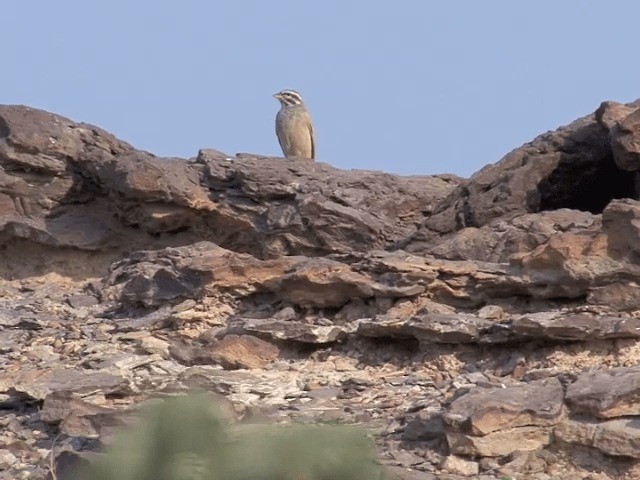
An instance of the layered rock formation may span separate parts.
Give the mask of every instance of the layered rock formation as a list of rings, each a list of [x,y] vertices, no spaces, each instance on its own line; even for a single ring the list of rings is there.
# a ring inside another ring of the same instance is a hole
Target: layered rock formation
[[[605,101],[595,113],[539,137],[465,180],[451,175],[400,177],[377,172],[339,170],[324,164],[245,155],[233,157],[205,148],[193,159],[161,158],[138,150],[98,128],[27,107],[0,106],[0,462],[9,478],[45,478],[51,457],[59,480],[73,478],[73,469],[111,439],[114,429],[135,420],[137,406],[149,398],[196,389],[210,391],[238,421],[323,421],[364,424],[372,432],[389,473],[400,478],[603,478],[640,477],[640,370],[637,366],[640,355],[640,208],[637,172],[640,168],[640,101],[625,105]]]

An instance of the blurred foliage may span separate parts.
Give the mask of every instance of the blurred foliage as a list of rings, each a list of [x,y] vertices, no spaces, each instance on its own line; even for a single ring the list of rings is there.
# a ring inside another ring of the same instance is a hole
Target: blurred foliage
[[[215,404],[206,394],[192,394],[167,399],[144,410],[143,419],[133,428],[120,432],[114,439],[103,460],[90,466],[84,477],[88,480],[376,480],[384,478],[382,470],[376,463],[373,446],[362,430],[351,427],[322,425],[247,425],[229,426],[223,422]]]

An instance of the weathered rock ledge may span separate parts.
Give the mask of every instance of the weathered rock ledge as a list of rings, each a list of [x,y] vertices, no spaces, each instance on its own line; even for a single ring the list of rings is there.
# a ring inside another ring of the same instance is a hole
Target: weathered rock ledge
[[[152,397],[203,388],[225,404],[230,418],[361,423],[369,427],[392,474],[401,478],[594,478],[633,478],[640,475],[640,211],[638,173],[640,169],[640,101],[625,105],[606,101],[593,114],[537,138],[465,180],[451,175],[400,177],[377,172],[339,170],[328,165],[248,155],[233,156],[205,148],[193,159],[160,158],[132,147],[99,128],[23,106],[0,106],[0,470],[8,478],[45,478],[54,439],[58,480],[73,478],[72,469],[111,439],[114,429],[135,419],[137,406]]]

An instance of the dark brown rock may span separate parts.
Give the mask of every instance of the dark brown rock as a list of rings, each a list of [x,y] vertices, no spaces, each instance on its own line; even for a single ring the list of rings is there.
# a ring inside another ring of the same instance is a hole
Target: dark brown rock
[[[419,285],[396,286],[377,282],[368,276],[354,271],[347,265],[328,259],[310,259],[298,264],[283,276],[274,278],[265,284],[266,288],[277,293],[280,298],[295,304],[303,306],[326,307],[337,307],[345,305],[349,301],[357,298],[388,297],[412,297],[424,292],[424,288]]]
[[[443,418],[449,430],[465,433],[477,436],[483,436],[493,432],[524,426],[539,426],[543,427],[557,424],[563,416],[563,400],[564,392],[560,383],[556,378],[539,381],[498,389],[488,389],[476,388],[452,402]]]
[[[357,334],[367,337],[409,337],[414,338],[423,344],[438,343],[478,343],[483,332],[489,330],[494,322],[472,315],[458,314],[460,315],[422,314],[408,319],[388,318],[381,316],[373,320],[363,320],[358,323]]]
[[[509,219],[516,214],[533,213],[551,209],[568,208],[599,213],[611,199],[632,196],[634,191],[634,175],[619,170],[614,162],[608,129],[597,122],[592,114],[555,131],[541,135],[529,143],[511,152],[498,162],[482,169],[461,185],[436,207],[434,214],[425,222],[425,230],[418,232],[408,243],[429,238],[429,232],[448,233],[467,227],[481,227],[498,218]]]
[[[98,439],[104,444],[109,444],[117,433],[125,427],[131,427],[137,419],[139,421],[140,415],[134,412],[113,411],[93,412],[71,411],[61,422],[59,426],[59,430],[66,435],[70,437],[82,437]]]
[[[454,455],[445,457],[440,467],[450,473],[462,475],[466,477],[475,476],[479,474],[479,463],[459,457]]]
[[[212,364],[215,362],[204,348],[198,343],[186,338],[178,338],[171,341],[168,350],[170,357],[180,363],[189,366],[193,365]]]
[[[512,257],[512,264],[522,269],[521,273],[526,280],[526,289],[529,294],[538,298],[578,298],[587,296],[591,288],[599,287],[611,283],[623,281],[640,274],[640,268],[618,255],[611,255],[611,243],[609,237],[603,234],[594,235],[565,233],[551,237],[548,242],[529,253],[523,253]]]
[[[339,326],[329,325],[316,325],[307,323],[292,321],[243,319],[234,323],[232,330],[237,330],[265,337],[277,341],[295,342],[309,344],[323,344],[337,342],[345,339],[347,335],[347,331]]]
[[[597,429],[593,441],[593,446],[606,454],[640,459],[640,418],[624,418],[602,422]]]
[[[279,298],[293,304],[309,307],[339,307],[357,298],[388,297],[411,297],[424,292],[424,286],[413,284],[398,286],[394,282],[382,283],[367,275],[354,271],[349,265],[329,259],[307,259],[303,257],[283,257],[279,259],[260,260],[249,255],[228,251],[208,242],[200,242],[190,246],[138,253],[115,265],[107,282],[106,297],[130,303],[154,306],[166,302],[200,297],[207,293],[229,292],[244,296],[257,292],[271,292]]]
[[[90,307],[98,304],[99,303],[97,298],[91,295],[84,295],[80,294],[78,295],[73,295],[66,299],[69,305],[75,308]]]
[[[623,281],[597,287],[593,287],[587,297],[587,303],[594,305],[600,305],[609,306],[619,311],[630,312],[640,310],[640,285],[633,281],[622,282]],[[632,318],[630,323],[634,323],[635,318]],[[633,333],[637,331],[635,330],[628,333]]]
[[[603,101],[595,113],[596,120],[602,125],[609,130],[613,128],[638,108],[637,102],[628,105],[610,101]]]
[[[232,219],[244,219],[249,224],[253,223],[262,233],[261,250],[257,255],[261,257],[296,253],[309,255],[331,251],[366,251],[391,245],[404,237],[406,232],[415,231],[415,223],[421,221],[430,211],[432,205],[446,195],[459,183],[460,179],[454,176],[412,177],[401,178],[382,173],[365,171],[343,171],[319,162],[288,162],[266,157],[247,156],[231,161],[221,161],[204,150],[199,153],[197,162],[204,165],[206,183],[217,195],[218,211]],[[254,245],[248,245],[242,250],[254,252],[257,244],[253,239]],[[249,235],[244,235],[236,241],[250,241]]]
[[[195,162],[178,159],[163,159],[138,150],[94,126],[75,123],[63,117],[22,106],[0,106],[0,228],[13,236],[51,245],[91,249],[143,247],[163,243],[156,238],[160,234],[182,232],[183,242],[206,238],[226,247],[264,257],[338,251],[365,251],[375,248],[384,248],[411,234],[428,213],[430,206],[450,192],[461,180],[453,176],[413,177],[402,178],[378,172],[341,171],[322,163],[295,162],[249,155],[234,160],[216,151],[202,150]]]
[[[557,425],[554,431],[554,436],[557,441],[573,444],[588,446],[593,446],[593,442],[599,423],[598,421],[591,419],[580,419],[580,420],[565,418]]]
[[[55,480],[82,480],[86,477],[83,471],[95,460],[99,454],[88,452],[79,452],[71,450],[64,450],[55,456]]]
[[[188,298],[199,298],[208,292],[232,292],[244,295],[252,293],[260,288],[265,289],[265,282],[272,278],[284,275],[286,270],[303,259],[288,257],[280,259],[263,261],[246,254],[240,254],[223,249],[210,242],[200,242],[189,246],[137,253],[115,265],[107,283],[108,287],[104,295],[109,298],[117,298],[125,302],[150,306],[159,305],[167,301],[176,301]]]
[[[612,317],[589,314],[562,314],[546,312],[537,314],[520,316],[512,321],[510,328],[515,337],[526,337],[568,341],[614,338],[640,338],[640,318],[632,317]]]
[[[43,422],[50,423],[58,423],[71,415],[82,416],[93,415],[93,414],[110,412],[111,409],[89,403],[73,395],[73,393],[67,390],[57,391],[51,393],[46,396],[40,414],[40,418]]]
[[[516,451],[532,451],[540,449],[552,443],[552,429],[548,427],[535,427],[523,426],[493,432],[483,436],[475,436],[453,431],[447,431],[447,440],[451,453],[464,456],[479,457],[504,457]]]
[[[408,441],[429,440],[444,437],[444,425],[441,413],[439,412],[430,412],[420,412],[411,418],[403,429],[403,439]]]
[[[560,341],[581,341],[599,339],[640,338],[640,319],[631,316],[619,317],[585,314],[565,314],[558,312],[541,312],[536,314],[522,315],[511,318],[492,320],[469,314],[420,314],[407,318],[397,318],[393,316],[380,315],[372,319],[357,320],[357,334],[364,337],[383,338],[415,338],[427,349],[429,344],[438,343],[464,344],[468,343],[495,344],[519,342],[531,339],[540,339]]]
[[[637,264],[637,255],[640,254],[640,202],[629,199],[625,199],[611,202],[603,212],[602,215],[603,232],[607,235],[609,252],[612,257],[619,258],[628,258]]]
[[[54,392],[73,392],[80,393],[100,390],[106,393],[126,390],[127,382],[123,377],[103,372],[88,372],[80,369],[66,368],[37,369],[24,370],[15,376],[0,378],[0,392],[11,392],[22,395],[26,395],[34,399],[43,400],[50,394]]]
[[[582,373],[576,381],[567,387],[566,400],[572,412],[589,414],[598,418],[609,418],[630,415],[640,415],[640,368],[632,367],[623,367],[606,370]]]
[[[508,220],[497,219],[479,228],[475,227],[467,227],[460,230],[450,237],[443,241],[437,242],[430,241],[424,242],[415,241],[407,245],[406,249],[413,253],[430,254],[440,258],[452,260],[476,260],[486,262],[506,263],[515,253],[530,251],[548,241],[552,236],[562,232],[574,233],[595,230],[600,227],[599,217],[591,213],[563,208],[558,210],[546,211],[535,214],[518,215]]]
[[[640,420],[636,417],[605,420],[601,422],[590,420],[565,420],[558,425],[554,434],[559,441],[575,445],[580,445],[595,448],[608,455],[640,459]]]
[[[278,347],[270,343],[250,335],[237,335],[231,334],[225,336],[223,339],[207,348],[207,353],[210,355],[213,362],[218,363],[226,369],[235,369],[242,368],[246,369],[265,368],[268,364],[277,359],[280,353]]]
[[[615,122],[610,130],[611,138],[611,145],[616,165],[621,169],[627,171],[635,171],[640,170],[640,108],[630,112],[623,118]]]

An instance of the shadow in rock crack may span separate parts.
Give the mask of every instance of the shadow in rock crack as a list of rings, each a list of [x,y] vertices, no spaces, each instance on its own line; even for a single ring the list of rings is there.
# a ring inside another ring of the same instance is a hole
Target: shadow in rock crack
[[[346,344],[340,347],[346,356],[357,358],[359,363],[370,367],[374,367],[388,365],[394,365],[400,367],[415,363],[422,354],[418,340],[412,337],[382,337],[378,338],[357,338]]]
[[[592,161],[584,161],[573,155],[565,154],[554,171],[550,175],[539,182],[537,195],[533,195],[528,198],[529,207],[534,211],[544,211],[565,208],[590,212],[594,214],[600,214],[611,200],[623,198],[636,198],[636,172],[622,171],[616,165],[610,151],[602,154]]]

